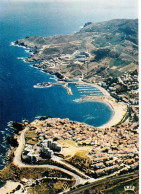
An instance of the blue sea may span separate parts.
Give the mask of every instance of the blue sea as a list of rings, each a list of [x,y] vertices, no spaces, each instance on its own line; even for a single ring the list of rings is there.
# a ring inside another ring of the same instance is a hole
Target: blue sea
[[[80,97],[80,93],[76,85],[70,84],[74,95],[70,96],[62,86],[38,89],[32,87],[36,84],[51,81],[55,81],[54,76],[44,73],[39,70],[32,67],[30,63],[27,63],[20,59],[22,57],[28,57],[30,53],[26,53],[24,48],[12,46],[10,46],[12,42],[18,39],[24,38],[27,36],[48,36],[64,34],[70,34],[80,30],[80,29],[86,22],[91,21],[97,22],[115,18],[137,18],[136,11],[134,12],[131,7],[128,9],[122,8],[115,6],[114,10],[110,6],[104,9],[102,4],[94,4],[92,0],[84,1],[59,1],[58,3],[54,1],[39,2],[3,0],[0,3],[0,141],[2,142],[0,146],[0,169],[3,168],[4,162],[3,156],[4,156],[7,150],[7,145],[5,140],[6,136],[11,134],[6,130],[8,121],[21,121],[24,119],[31,121],[35,119],[35,117],[42,115],[50,116],[54,117],[67,118],[95,126],[100,126],[108,122],[113,114],[112,109],[106,104],[99,102],[76,102]]]

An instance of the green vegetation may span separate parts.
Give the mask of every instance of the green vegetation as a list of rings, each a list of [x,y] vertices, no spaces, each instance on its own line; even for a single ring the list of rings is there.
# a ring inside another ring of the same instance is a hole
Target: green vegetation
[[[55,48],[47,48],[43,51],[43,55],[44,54],[50,55],[59,53],[59,49]]]
[[[70,77],[80,76],[80,68],[87,79],[92,79],[94,75],[100,75],[103,77],[107,77],[111,72],[113,77],[125,73],[124,68],[130,71],[130,69],[134,70],[137,69],[138,61],[138,20],[122,19],[118,19],[97,23],[88,22],[80,31],[71,35],[65,35],[49,37],[36,37],[38,36],[31,37],[27,37],[23,39],[16,41],[16,44],[23,45],[30,47],[34,47],[35,53],[27,60],[32,61],[40,61],[54,59],[54,57],[58,57],[59,61],[64,63],[65,61],[65,66],[60,65],[50,70],[47,66],[43,66],[45,71],[55,74],[57,72],[68,75],[68,71]],[[68,54],[72,55],[76,50],[84,51],[88,51],[92,55],[87,59],[81,60],[77,59],[78,63],[73,59],[69,58],[69,60],[63,59],[61,57]],[[43,67],[39,65],[40,69]],[[49,47],[45,46],[49,45]],[[56,61],[54,64],[56,65]],[[115,68],[111,68],[114,66]]]
[[[90,193],[91,194],[120,194],[118,193],[122,194],[133,193],[138,194],[139,192],[139,179],[138,175],[132,175],[128,177],[118,177],[114,179],[110,178],[108,178],[102,181],[102,183],[99,183],[99,182],[94,186],[93,186],[88,189],[81,191],[82,194]],[[134,192],[129,192],[131,191],[125,192],[124,187],[125,186],[134,186],[135,189]]]
[[[29,179],[38,179],[43,177],[46,176],[48,177],[71,178],[70,176],[60,171],[54,169],[39,167],[41,168],[37,168],[31,167],[33,168],[27,167],[25,167],[19,168],[11,163],[8,166],[3,169],[0,173],[0,181],[3,182],[7,180],[20,181],[24,178]]]
[[[88,175],[89,171],[89,167],[91,162],[89,161],[91,161],[88,156],[88,151],[84,150],[84,151],[82,150],[77,152],[76,152],[74,156],[68,159],[66,159],[66,161],[82,171],[87,173]]]
[[[39,181],[35,181],[37,182],[35,184],[31,184],[33,185],[27,188],[29,189],[27,189],[29,194],[56,194],[61,192],[68,188],[72,187],[74,183],[73,181],[62,181],[54,179],[46,179],[46,178]]]

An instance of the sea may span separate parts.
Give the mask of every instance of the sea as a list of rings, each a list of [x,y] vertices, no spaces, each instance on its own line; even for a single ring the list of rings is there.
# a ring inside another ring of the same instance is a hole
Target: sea
[[[54,117],[67,118],[92,125],[96,127],[100,126],[108,122],[111,118],[113,114],[111,107],[101,102],[79,102],[80,94],[81,90],[74,84],[70,84],[73,94],[72,96],[68,94],[66,89],[60,86],[56,86],[47,88],[34,88],[33,86],[38,83],[49,82],[57,82],[56,77],[52,76],[32,67],[33,63],[27,63],[24,59],[28,57],[30,54],[27,49],[20,47],[13,46],[12,42],[27,36],[50,36],[64,34],[70,34],[79,31],[82,26],[87,22],[92,21],[97,22],[117,18],[136,18],[137,16],[132,9],[132,7],[128,9],[117,7],[113,10],[111,6],[104,8],[103,5],[90,0],[86,1],[42,1],[44,2],[35,1],[1,0],[0,3],[0,143],[0,169],[2,169],[5,165],[4,157],[9,147],[6,142],[6,137],[12,135],[12,132],[7,129],[8,128],[7,123],[10,121],[16,121],[20,122],[23,120],[27,120],[31,121],[40,116],[49,116]],[[99,91],[97,91],[99,96]]]

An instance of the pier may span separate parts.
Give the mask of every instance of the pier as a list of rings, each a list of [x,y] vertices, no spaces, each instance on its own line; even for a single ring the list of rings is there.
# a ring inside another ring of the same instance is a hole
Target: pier
[[[67,89],[69,95],[73,95],[71,88],[68,87],[68,83],[63,84],[65,85],[61,85],[66,89]]]
[[[44,82],[46,83],[41,83],[43,84],[39,83],[36,85],[34,85],[34,88],[46,88],[54,86],[61,86],[65,88],[68,92],[69,95],[73,95],[71,88],[68,87],[68,83],[60,82],[54,83],[48,82]]]

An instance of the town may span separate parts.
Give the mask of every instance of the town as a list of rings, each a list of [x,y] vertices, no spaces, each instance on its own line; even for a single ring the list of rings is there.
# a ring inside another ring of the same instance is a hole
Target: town
[[[132,72],[125,73],[121,76],[113,78],[114,77],[110,77],[107,79],[104,80],[106,81],[101,82],[101,86],[105,88],[111,95],[111,96],[115,98],[119,101],[123,101],[123,102],[128,104],[129,105],[139,105],[139,96],[138,79],[137,72],[136,70]]]
[[[76,99],[71,96],[72,103],[82,103],[87,101],[101,103],[105,103],[111,110],[112,114],[108,122],[98,127],[91,126],[87,124],[71,120],[60,115],[61,118],[52,118],[48,116],[43,116],[38,118],[31,122],[25,121],[21,123],[15,122],[17,127],[9,128],[12,132],[13,136],[8,138],[11,148],[7,155],[7,166],[0,173],[0,181],[4,182],[11,179],[14,183],[18,182],[10,192],[33,193],[76,193],[84,193],[93,193],[92,189],[96,193],[107,193],[109,188],[116,189],[118,184],[128,183],[135,180],[138,182],[139,158],[139,102],[138,71],[138,20],[118,19],[108,21],[100,22],[88,22],[76,33],[64,35],[56,35],[52,37],[32,36],[28,36],[24,39],[17,40],[12,44],[28,49],[31,55],[24,59],[25,62],[33,62],[32,66],[52,75],[51,79],[56,79],[52,82],[43,82],[33,86],[35,88],[43,88],[47,91],[49,87],[60,86],[65,88],[69,95],[73,95],[73,88],[77,90],[78,97]],[[100,187],[99,192],[94,188]],[[73,83],[76,87],[71,88]],[[113,180],[116,180],[117,186]],[[105,189],[102,188],[105,183]],[[75,114],[78,114],[76,110]]]
[[[77,50],[71,55],[69,54],[58,57],[51,58],[50,60],[44,60],[38,64],[34,64],[33,66],[38,68],[45,72],[48,72],[57,76],[60,83],[61,84],[64,82],[75,82],[75,83],[83,81],[84,82],[90,83],[94,83],[102,87],[108,91],[112,97],[116,99],[117,101],[121,101],[129,105],[137,105],[137,107],[139,103],[138,78],[138,74],[137,70],[136,70],[129,72],[125,72],[124,74],[117,76],[107,76],[109,77],[102,75],[95,75],[89,79],[85,79],[86,74],[87,70],[87,67],[91,60],[91,54],[85,51],[81,51]],[[49,84],[38,84],[34,87],[47,87],[48,85]],[[69,65],[72,70],[75,66],[74,71],[70,74],[71,70],[70,72]],[[68,68],[66,72],[64,69],[64,66]]]
[[[138,130],[138,126],[136,122],[133,123],[129,121],[109,128],[95,128],[84,123],[80,123],[75,121],[70,121],[67,117],[66,119],[54,118],[49,118],[43,121],[37,120],[33,121],[30,125],[29,129],[25,132],[25,146],[22,155],[22,160],[27,163],[39,164],[45,162],[43,163],[48,163],[48,161],[53,160],[54,156],[59,158],[63,161],[69,163],[83,172],[90,177],[95,178],[102,177],[113,173],[122,174],[138,169],[139,163],[139,157],[138,153],[139,149]],[[83,154],[79,157],[79,152]]]

